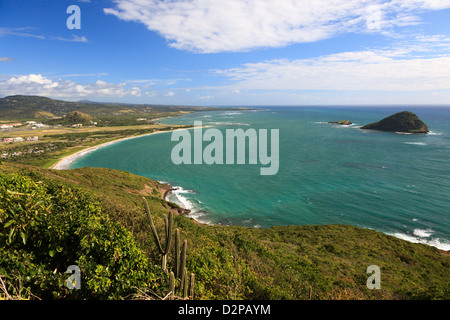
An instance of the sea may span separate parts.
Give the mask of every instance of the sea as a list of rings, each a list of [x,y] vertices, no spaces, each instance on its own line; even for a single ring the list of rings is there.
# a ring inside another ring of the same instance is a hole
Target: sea
[[[281,225],[309,225],[346,224],[376,230],[412,242],[427,244],[443,250],[450,250],[450,106],[418,106],[402,107],[394,106],[256,107],[248,106],[249,110],[232,110],[220,108],[216,111],[199,112],[158,120],[165,124],[193,125],[195,121],[202,121],[204,133],[210,128],[219,129],[225,140],[227,129],[248,129],[278,130],[279,168],[275,175],[260,175],[262,163],[253,164],[246,161],[242,164],[174,164],[171,152],[180,141],[172,139],[173,132],[165,132],[114,143],[85,154],[71,163],[69,168],[90,167],[102,167],[123,170],[172,185],[174,190],[168,195],[168,200],[190,210],[190,216],[202,223],[263,228]],[[415,112],[429,126],[430,134],[404,134],[360,129],[363,125],[374,122],[400,111]],[[329,124],[329,121],[351,120],[352,125]],[[209,142],[203,142],[204,149]],[[273,146],[269,143],[268,152]]]

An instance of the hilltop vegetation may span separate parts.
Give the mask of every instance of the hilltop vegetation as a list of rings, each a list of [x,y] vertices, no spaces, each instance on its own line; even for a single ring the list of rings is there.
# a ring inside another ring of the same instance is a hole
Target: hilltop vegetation
[[[108,121],[109,125],[119,125],[113,123],[115,119],[120,123],[127,119],[126,125],[130,124],[129,120],[144,117],[148,119],[152,119],[169,116],[173,116],[188,112],[217,110],[217,108],[186,106],[156,105],[144,104],[138,105],[114,103],[98,103],[86,101],[82,102],[72,102],[52,99],[39,96],[32,96],[17,95],[0,98],[0,112],[2,121],[9,120],[29,120],[46,121],[50,119],[60,118],[71,112],[76,111],[84,113],[103,121]]]
[[[187,269],[195,274],[195,299],[450,299],[450,256],[430,246],[411,243],[371,230],[341,225],[309,226],[282,226],[265,229],[253,229],[235,226],[203,225],[183,215],[177,206],[163,200],[161,195],[169,186],[122,171],[96,168],[85,168],[57,171],[4,162],[1,168],[0,209],[0,273],[4,276],[10,290],[14,290],[26,297],[67,298],[136,298],[137,288],[145,292],[155,292],[162,296],[168,292],[168,276],[160,271],[159,257],[142,204],[141,196],[146,196],[157,228],[161,233],[164,228],[163,215],[174,211],[174,228],[179,228],[182,238],[188,240]],[[83,290],[79,291],[68,291],[64,284],[66,267],[73,264],[81,266]],[[370,290],[365,286],[369,275],[365,272],[369,265],[378,265],[381,269],[381,290]],[[174,254],[170,253],[167,265],[173,265]]]
[[[86,113],[78,111],[71,111],[61,119],[61,118],[49,120],[45,122],[51,124],[72,125],[77,124],[92,124],[93,122],[93,117],[90,115]]]

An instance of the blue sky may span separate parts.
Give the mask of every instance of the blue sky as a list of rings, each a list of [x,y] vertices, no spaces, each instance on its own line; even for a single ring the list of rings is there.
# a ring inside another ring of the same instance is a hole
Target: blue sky
[[[0,0],[0,96],[30,94],[74,101],[83,99],[135,103],[190,105],[307,105],[450,104],[450,0],[318,0],[314,1],[292,0],[190,0],[174,1],[138,0],[56,0],[52,1]],[[77,5],[81,11],[81,29],[67,29],[66,21],[72,15],[65,12],[70,5]]]

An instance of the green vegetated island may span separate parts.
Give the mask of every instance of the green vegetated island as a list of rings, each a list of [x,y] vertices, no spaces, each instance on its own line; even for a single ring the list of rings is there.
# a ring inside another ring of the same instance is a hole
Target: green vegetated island
[[[394,114],[383,119],[377,122],[366,125],[360,129],[375,130],[393,132],[405,133],[420,134],[425,134],[429,132],[428,127],[417,115],[411,112],[407,111],[403,111]]]
[[[417,115],[409,111],[403,111],[394,114],[383,119],[379,121],[362,126],[361,129],[366,130],[374,130],[381,131],[402,133],[417,134],[425,134],[429,132],[428,127]],[[339,121],[330,121],[329,124],[348,125],[352,125],[352,122],[349,120],[341,120]]]
[[[54,170],[46,168],[47,162],[34,160],[30,157],[5,157],[0,168],[0,299],[278,299],[449,299],[450,254],[430,246],[411,243],[376,231],[347,225],[279,226],[265,229],[201,224],[185,215],[185,210],[163,199],[171,186],[123,171],[98,168],[82,168],[70,170]],[[93,109],[74,110],[68,107],[63,115],[56,114],[59,107],[43,109],[39,103],[40,97],[4,98],[29,101],[29,105],[15,103],[16,109],[3,100],[0,104],[0,115],[5,110],[19,110],[25,116],[27,108],[35,113],[37,122],[50,126],[42,117],[42,111],[50,120],[75,118],[86,122],[82,127],[72,128],[72,120],[53,130],[69,130],[64,133],[40,132],[50,127],[30,129],[40,133],[45,144],[63,138],[70,146],[48,152],[50,157],[63,156],[67,148],[85,147],[90,144],[115,138],[101,131],[104,136],[95,138],[99,128],[93,126],[90,131],[83,131],[91,122],[118,121],[106,115],[110,120],[101,117],[102,106],[94,104]],[[160,110],[153,106],[144,117],[141,107],[136,108],[126,105],[112,105],[119,110],[130,110],[128,121],[135,121],[136,117],[149,119]],[[79,266],[81,275],[81,289],[68,289],[66,269],[72,265]],[[372,265],[379,266],[381,271],[381,289],[369,289],[367,268]],[[128,129],[113,128],[123,136],[129,133],[122,130],[136,130],[141,134],[144,126],[157,125],[153,123],[134,125],[127,123]],[[184,106],[175,113],[196,111]],[[11,123],[27,120],[10,117]],[[38,141],[20,141],[24,146]]]

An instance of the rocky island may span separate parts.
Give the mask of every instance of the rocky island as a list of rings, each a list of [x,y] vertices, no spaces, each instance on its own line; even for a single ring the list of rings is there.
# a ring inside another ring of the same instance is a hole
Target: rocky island
[[[427,125],[415,114],[411,112],[407,111],[396,113],[381,120],[377,122],[365,125],[360,129],[374,130],[405,133],[425,134],[429,132]]]
[[[340,121],[331,121],[328,123],[332,124],[347,125],[352,125],[352,122],[348,120],[344,120]]]

